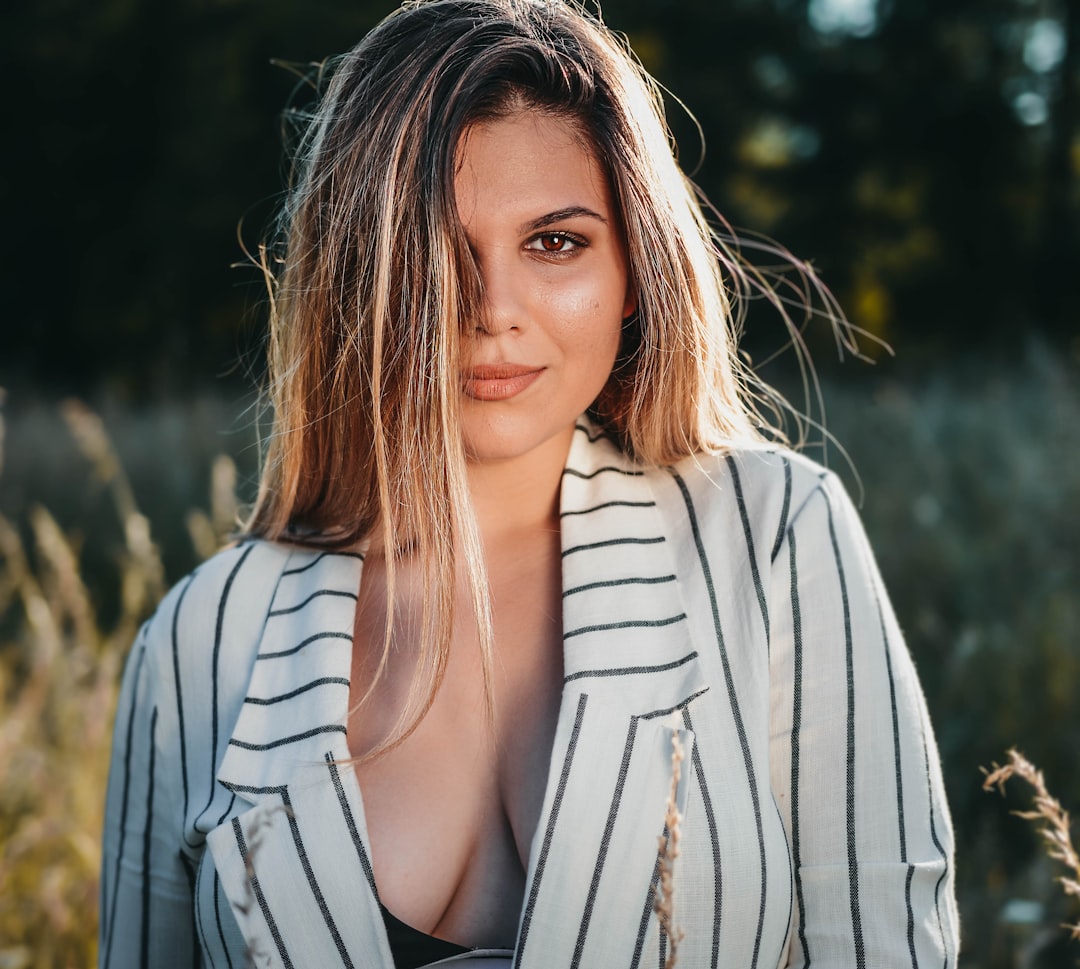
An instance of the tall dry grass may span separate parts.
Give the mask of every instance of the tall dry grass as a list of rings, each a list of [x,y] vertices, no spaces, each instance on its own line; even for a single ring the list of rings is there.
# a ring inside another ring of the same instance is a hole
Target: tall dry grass
[[[1019,743],[1052,778],[1063,803],[1080,804],[1076,751],[1080,742],[1080,596],[1080,345],[1073,355],[1035,345],[1006,365],[948,362],[915,378],[833,382],[827,387],[831,428],[852,455],[865,489],[864,519],[917,663],[937,731],[957,836],[957,884],[962,916],[964,969],[1075,969],[1079,949],[1058,926],[1077,917],[1051,880],[1057,872],[1033,837],[981,792],[976,766]],[[161,589],[214,549],[235,520],[236,467],[218,452],[227,451],[239,462],[241,493],[251,492],[257,448],[245,403],[206,394],[137,409],[104,401],[101,406],[115,449],[95,417],[77,404],[57,408],[18,400],[0,432],[0,541],[0,967],[90,966],[96,932],[96,871],[110,722],[121,658]],[[861,491],[835,453],[833,464]],[[204,498],[208,475],[215,494]]]
[[[0,514],[0,969],[49,969],[95,965],[103,785],[107,771],[120,668],[139,625],[164,593],[165,575],[159,550],[101,420],[79,402],[61,404],[62,417],[86,464],[87,481],[94,478],[110,497],[118,539],[114,581],[120,591],[118,615],[105,626],[100,620],[80,569],[80,548],[44,506],[31,505],[24,521],[14,522]],[[187,517],[192,541],[201,556],[213,553],[235,522],[235,468],[227,457],[214,464],[211,512],[193,511]],[[0,473],[3,468],[3,420],[0,414]]]
[[[1057,880],[1066,896],[1076,904],[1080,902],[1080,856],[1072,843],[1070,817],[1057,798],[1048,791],[1043,774],[1022,754],[1014,748],[1007,752],[1007,762],[1003,765],[992,763],[992,770],[983,769],[985,775],[983,790],[997,789],[1004,796],[1006,782],[1015,777],[1022,778],[1033,790],[1032,808],[1024,810],[1014,810],[1012,814],[1036,824],[1046,857],[1066,868],[1067,874],[1057,876]],[[1063,926],[1074,940],[1080,940],[1080,920]]]

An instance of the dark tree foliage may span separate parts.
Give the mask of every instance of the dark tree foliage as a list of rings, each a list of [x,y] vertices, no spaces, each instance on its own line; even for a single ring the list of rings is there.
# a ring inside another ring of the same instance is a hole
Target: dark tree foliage
[[[12,9],[0,45],[4,89],[23,107],[9,137],[0,189],[10,229],[3,237],[7,300],[0,382],[12,388],[30,382],[85,392],[105,384],[113,392],[141,394],[175,391],[237,369],[256,343],[250,311],[261,296],[256,273],[229,268],[242,257],[237,230],[253,245],[263,233],[281,187],[282,147],[278,117],[298,78],[270,61],[274,57],[303,64],[335,53],[363,34],[387,8],[380,5],[190,0],[167,4],[130,0],[85,4],[64,0],[46,0]]]
[[[1075,337],[1076,319],[1066,282],[1077,263],[1077,3],[1056,0],[867,0],[872,19],[861,24],[823,21],[823,0],[622,0],[605,7],[608,22],[629,33],[647,66],[695,113],[708,139],[703,162],[694,125],[673,101],[672,118],[684,161],[719,208],[738,227],[767,232],[819,266],[857,323],[893,342],[907,361],[941,351],[1009,349],[1019,330],[1039,329],[1062,341]],[[259,284],[251,271],[229,269],[240,256],[237,225],[250,245],[259,240],[281,186],[281,145],[277,118],[297,79],[270,59],[304,64],[344,49],[390,8],[389,4],[231,0],[113,0],[96,4],[45,0],[10,10],[0,49],[9,102],[14,108],[0,189],[9,228],[3,235],[7,306],[0,380],[11,386],[24,380],[83,390],[100,385],[137,393],[176,389],[228,372],[245,353],[257,358]],[[751,329],[747,344],[756,355],[776,348],[781,337],[764,323]],[[1053,54],[1055,38],[1067,38],[1063,56]],[[1044,44],[1032,54],[1035,32]]]

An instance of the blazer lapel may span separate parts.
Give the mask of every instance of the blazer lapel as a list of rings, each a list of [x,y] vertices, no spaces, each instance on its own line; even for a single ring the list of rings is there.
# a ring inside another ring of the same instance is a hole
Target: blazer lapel
[[[359,787],[351,771],[346,735],[354,613],[361,566],[359,557],[298,551],[289,560],[274,596],[245,702],[217,776],[219,781],[251,805],[211,832],[206,839],[218,874],[256,967],[349,966],[358,969],[393,969],[367,849],[367,834]]]
[[[515,964],[520,969],[639,964],[643,951],[655,951],[658,928],[652,907],[676,745],[689,765],[694,736],[682,726],[680,711],[708,690],[688,624],[669,536],[647,476],[585,421],[575,432],[561,491],[564,664],[564,687],[540,823],[532,841]],[[360,969],[393,969],[378,902],[360,790],[350,767],[346,733],[354,612],[361,567],[359,557],[298,551],[290,559],[275,593],[245,702],[217,779],[249,805],[206,837],[218,875],[257,967],[344,966]],[[677,808],[684,810],[691,773],[685,766],[676,793]]]
[[[658,925],[652,912],[658,859],[658,839],[663,838],[676,740],[686,761],[675,796],[679,811],[685,809],[693,735],[682,727],[681,710],[707,690],[691,634],[665,526],[646,475],[584,421],[576,431],[562,485],[561,504],[565,683],[541,821],[533,841],[515,965],[523,969],[609,965],[637,966],[646,947],[655,948]]]

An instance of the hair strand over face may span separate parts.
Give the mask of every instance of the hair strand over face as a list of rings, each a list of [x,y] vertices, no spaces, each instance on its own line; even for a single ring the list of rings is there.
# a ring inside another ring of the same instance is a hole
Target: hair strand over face
[[[676,165],[658,88],[618,37],[577,5],[554,0],[415,0],[390,15],[339,61],[299,143],[275,257],[282,268],[271,280],[268,390],[274,416],[258,496],[246,530],[264,538],[329,548],[363,547],[386,558],[388,620],[377,674],[361,693],[369,697],[385,665],[392,640],[395,567],[408,557],[422,570],[426,590],[418,667],[402,718],[375,754],[404,740],[430,706],[446,665],[458,575],[465,575],[479,630],[489,714],[492,710],[493,633],[483,555],[469,499],[459,417],[459,353],[464,324],[480,312],[479,276],[457,215],[453,187],[459,144],[470,127],[525,109],[546,112],[570,123],[607,173],[624,240],[638,309],[625,326],[620,359],[589,414],[627,454],[645,465],[664,465],[702,451],[760,439],[767,423],[754,408],[749,387],[774,396],[738,363],[724,272],[738,294],[758,286],[788,313],[767,280],[756,278],[709,228],[692,185]]]

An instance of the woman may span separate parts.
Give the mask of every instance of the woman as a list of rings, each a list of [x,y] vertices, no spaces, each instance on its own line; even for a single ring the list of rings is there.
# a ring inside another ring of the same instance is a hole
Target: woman
[[[607,29],[569,4],[531,0],[438,0],[407,4],[340,61],[301,143],[272,287],[271,388],[276,423],[247,536],[178,585],[143,629],[129,662],[118,714],[103,867],[101,965],[320,966],[413,967],[452,957],[541,968],[657,965],[674,953],[683,967],[955,965],[950,828],[934,746],[917,682],[857,519],[836,478],[766,439],[737,366],[716,244],[670,150],[655,88]]]

